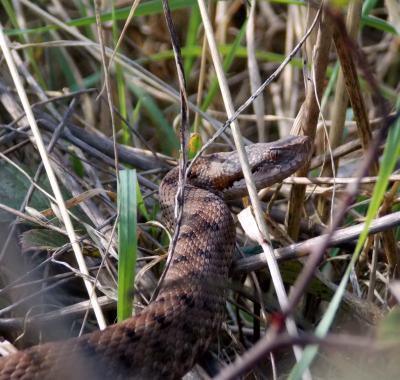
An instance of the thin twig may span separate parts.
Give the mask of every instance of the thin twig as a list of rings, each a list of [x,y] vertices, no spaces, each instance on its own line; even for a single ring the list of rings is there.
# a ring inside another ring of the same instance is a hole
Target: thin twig
[[[323,235],[312,238],[299,243],[296,243],[274,250],[275,258],[280,261],[297,259],[301,257],[308,256],[312,253],[313,247],[317,246],[326,239],[327,235],[323,233]],[[365,223],[361,223],[356,225],[336,230],[329,240],[328,247],[338,246],[353,241],[358,238],[365,227]],[[267,267],[267,263],[262,254],[248,257],[235,261],[231,270],[234,273],[246,273],[255,270],[265,269]],[[395,227],[400,225],[400,212],[395,212],[376,219],[372,222],[368,231],[369,234],[375,234]]]

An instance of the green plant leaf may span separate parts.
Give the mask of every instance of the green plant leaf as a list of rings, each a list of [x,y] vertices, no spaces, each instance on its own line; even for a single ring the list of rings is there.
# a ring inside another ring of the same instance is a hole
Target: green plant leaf
[[[123,170],[119,172],[118,203],[119,216],[118,225],[118,239],[119,251],[118,274],[118,292],[117,317],[119,322],[132,316],[133,301],[134,279],[136,266],[137,250],[137,197],[136,193],[137,179],[136,170],[132,169],[130,170]]]

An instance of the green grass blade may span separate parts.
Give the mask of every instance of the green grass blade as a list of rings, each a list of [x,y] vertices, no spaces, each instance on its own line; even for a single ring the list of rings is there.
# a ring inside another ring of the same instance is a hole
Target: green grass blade
[[[217,46],[221,56],[226,57],[233,51],[234,55],[234,58],[238,58],[247,59],[247,48],[240,46],[234,46],[231,44]],[[174,55],[173,50],[167,50],[136,60],[137,63],[146,63],[150,61],[154,62],[161,61],[168,59],[170,60],[174,59]],[[284,55],[272,52],[258,50],[255,57],[261,61],[282,63],[286,57]],[[201,46],[193,45],[189,47],[187,46],[182,48],[181,53],[184,58],[199,58],[203,54]],[[303,68],[303,61],[298,58],[294,58],[288,63],[291,65],[299,68]]]
[[[159,141],[163,141],[163,144],[160,148],[162,152],[168,155],[171,155],[179,149],[179,142],[177,137],[172,127],[160,109],[157,104],[149,94],[144,90],[128,82],[127,84],[129,88],[141,102],[141,106],[146,109],[148,117],[151,119],[161,137]]]
[[[232,64],[237,50],[238,49],[243,38],[245,34],[247,22],[245,22],[242,26],[232,45],[230,50],[224,60],[223,65],[224,72],[228,72],[228,71]],[[211,83],[209,90],[200,108],[204,111],[206,111],[212,102],[217,93],[219,86],[217,78],[214,78]]]
[[[362,23],[376,29],[395,34],[397,34],[396,30],[392,24],[382,19],[370,16],[365,16],[363,11]],[[162,5],[160,0],[154,0],[140,4],[135,12],[136,16],[147,16],[162,13]],[[42,27],[25,29],[13,29],[5,30],[5,33],[10,36],[25,34],[42,33],[58,29],[57,25],[47,25]],[[124,20],[128,15],[131,7],[124,7],[115,11],[114,17],[110,11],[100,15],[101,22],[107,22],[115,20]],[[95,17],[93,16],[70,20],[65,23],[66,25],[76,27],[90,26],[95,24]],[[192,7],[197,4],[196,0],[171,0],[170,5],[171,11],[183,9]],[[273,2],[286,4],[305,5],[305,2],[301,1],[285,0],[276,0]]]
[[[374,9],[378,2],[378,0],[365,0],[362,7],[362,16],[366,16]]]
[[[322,98],[321,105],[321,109],[324,110],[327,103],[331,94],[333,93],[336,83],[339,71],[339,66],[340,68],[339,62],[336,62],[331,72],[329,77],[329,81],[326,87]]]
[[[47,88],[47,87],[36,60],[34,57],[33,50],[32,48],[25,49],[25,53],[29,61],[29,63],[32,67],[35,77],[37,81],[42,87]],[[15,13],[15,9],[14,8],[9,0],[2,0],[1,3],[6,13],[9,20],[16,30],[20,30],[19,27],[17,17]],[[28,42],[25,36],[19,36],[18,40],[22,43]]]
[[[184,48],[190,49],[192,47],[196,45],[198,31],[201,24],[201,18],[199,9],[197,5],[192,7],[187,34],[186,40]],[[185,78],[188,80],[190,77],[190,73],[192,69],[195,60],[195,56],[187,56],[184,61],[184,68]]]
[[[15,13],[15,11],[11,3],[10,4],[10,0],[3,0],[2,3],[4,9],[8,17],[10,22],[13,24],[14,28],[18,29],[18,22]]]
[[[117,88],[118,100],[117,104],[122,118],[127,119],[126,95],[125,90],[126,88],[124,75],[123,70],[121,66],[118,62],[115,62],[115,75]],[[116,47],[120,32],[118,24],[116,17],[115,0],[112,5],[112,19],[113,17],[112,26],[112,32],[114,47]],[[121,143],[125,144],[129,144],[130,140],[130,133],[128,128],[125,123],[119,121],[118,127],[122,129]]]
[[[144,200],[143,195],[140,189],[139,183],[140,182],[136,181],[136,192],[137,206],[140,213],[145,219],[147,221],[149,221],[151,219],[147,210]]]
[[[118,323],[132,315],[133,300],[134,280],[136,266],[137,248],[137,193],[136,189],[137,183],[137,179],[136,170],[123,170],[119,172],[118,205],[119,212],[118,231],[119,258],[118,267],[118,294],[117,313]]]
[[[137,8],[135,13],[136,17],[153,15],[163,13],[161,0],[151,0],[153,1],[142,2]],[[131,7],[124,7],[116,10],[114,16],[113,16],[112,12],[106,12],[100,15],[101,22],[106,22],[118,20],[124,20],[128,17]],[[57,29],[59,28],[55,25],[46,25],[46,26],[35,28],[22,30],[20,29],[7,30],[4,32],[8,35],[13,35],[37,33],[42,33]],[[94,16],[90,16],[67,21],[65,24],[69,26],[79,27],[95,25],[96,21]],[[171,11],[193,7],[192,6],[198,3],[196,0],[172,0],[169,2]]]
[[[362,16],[361,22],[362,21],[362,26],[368,26],[378,30],[380,30],[384,32],[396,35],[398,35],[398,34],[394,26],[390,23],[382,19],[372,16]]]

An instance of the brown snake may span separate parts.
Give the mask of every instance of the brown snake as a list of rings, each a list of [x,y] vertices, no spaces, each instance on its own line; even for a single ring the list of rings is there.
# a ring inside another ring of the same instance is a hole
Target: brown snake
[[[233,254],[235,239],[235,227],[230,211],[223,198],[230,199],[247,194],[236,152],[212,154],[198,158],[188,175],[182,223],[173,258],[162,287],[156,299],[138,314],[122,323],[111,326],[106,329],[61,342],[47,343],[30,348],[0,359],[0,379],[178,379],[190,369],[216,336],[224,315],[226,281]],[[308,137],[291,137],[268,144],[256,144],[246,148],[257,187],[261,188],[282,180],[301,167],[310,156],[311,143]],[[172,226],[174,203],[178,173],[176,167],[166,175],[160,186],[160,199],[164,218],[168,225]]]

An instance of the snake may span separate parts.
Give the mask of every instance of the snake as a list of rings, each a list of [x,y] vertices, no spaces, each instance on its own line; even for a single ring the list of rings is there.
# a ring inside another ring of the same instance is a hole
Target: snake
[[[156,298],[139,312],[127,320],[110,326],[103,330],[90,333],[61,342],[49,342],[16,352],[0,359],[0,380],[37,379],[179,379],[191,369],[217,335],[223,321],[227,296],[227,284],[236,238],[236,227],[227,201],[247,195],[246,186],[237,151],[216,153],[200,156],[193,164],[187,176],[184,192],[184,203],[179,232],[172,258],[161,288]],[[311,142],[307,136],[289,136],[271,143],[258,143],[246,147],[247,156],[257,189],[262,188],[283,180],[304,165],[310,156]],[[166,224],[174,229],[174,210],[179,172],[177,166],[165,175],[159,187],[159,195],[162,214]]]

